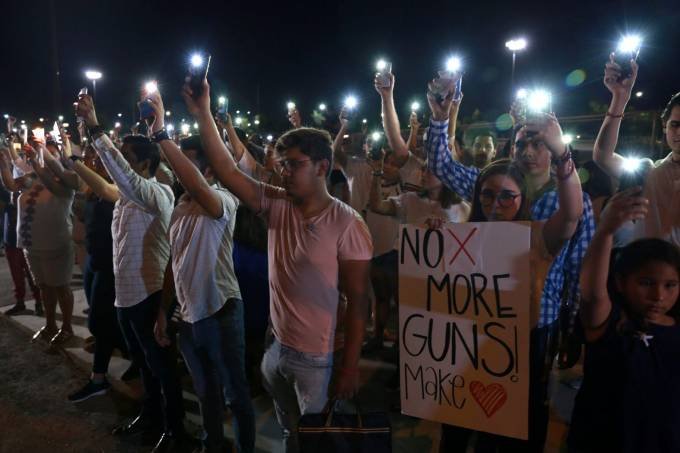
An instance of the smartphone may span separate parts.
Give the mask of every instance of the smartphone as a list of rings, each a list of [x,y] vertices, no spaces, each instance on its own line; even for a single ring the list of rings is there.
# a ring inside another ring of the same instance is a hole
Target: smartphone
[[[228,109],[229,99],[227,98],[226,97],[223,103],[218,103],[218,107],[217,110],[216,115],[221,121],[226,122],[227,120]]]
[[[382,159],[382,138],[377,139],[369,138],[368,142],[369,148],[369,156],[371,160],[378,160]]]
[[[632,71],[631,60],[637,61],[639,50],[631,52],[622,52],[616,51],[614,54],[614,61],[620,66],[621,70],[621,74],[618,80],[624,80],[632,76]]]
[[[351,109],[347,107],[343,107],[341,111],[341,118],[348,121],[352,120],[354,117],[355,109]]]
[[[643,187],[646,174],[646,169],[640,168],[634,171],[623,171],[623,172],[619,180],[619,186],[618,191],[621,192],[633,187]],[[643,193],[641,189],[638,193],[634,194],[634,196],[639,196]]]
[[[139,107],[140,117],[143,120],[151,118],[155,116],[155,113],[149,101],[150,100],[144,100],[139,103]]]
[[[80,99],[80,97],[88,94],[88,88],[86,87],[82,87],[84,88],[81,88],[78,94],[78,99]],[[83,122],[84,120],[84,118],[80,116],[77,116],[77,122]]]
[[[457,75],[460,76],[459,77],[454,86],[454,99],[459,100],[462,94],[462,73],[447,71],[438,71],[439,77],[434,82],[428,91],[432,95],[440,102],[444,99]]]
[[[378,87],[382,88],[386,88],[390,87],[391,83],[389,75],[392,71],[392,62],[386,62],[384,68],[377,73],[377,81]]]
[[[188,74],[189,80],[189,84],[194,94],[193,93],[194,98],[198,97],[202,94],[203,86],[203,80],[207,78],[211,57],[210,55],[206,55],[203,59],[202,64],[198,66],[191,64],[189,66]]]

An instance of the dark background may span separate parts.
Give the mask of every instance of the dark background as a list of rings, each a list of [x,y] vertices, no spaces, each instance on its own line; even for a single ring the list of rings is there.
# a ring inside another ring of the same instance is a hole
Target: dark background
[[[73,120],[71,104],[80,87],[89,86],[82,71],[94,67],[105,74],[97,84],[96,101],[103,121],[113,122],[115,113],[122,112],[126,124],[130,123],[138,90],[147,78],[157,78],[168,109],[173,110],[176,124],[185,115],[179,92],[191,50],[205,50],[213,55],[209,78],[213,88],[213,95],[228,94],[232,112],[238,109],[262,114],[262,132],[285,128],[285,102],[293,98],[306,118],[320,101],[337,107],[346,93],[356,93],[361,101],[358,117],[368,117],[371,124],[378,124],[379,99],[371,84],[375,60],[382,55],[394,63],[396,104],[404,122],[411,102],[417,98],[424,106],[426,85],[451,51],[461,54],[465,63],[463,117],[479,109],[483,119],[492,120],[507,109],[510,91],[511,54],[503,47],[506,40],[523,34],[529,41],[529,48],[517,57],[517,85],[539,84],[554,91],[554,108],[558,115],[587,114],[590,102],[608,103],[609,96],[601,81],[604,62],[620,36],[627,31],[637,31],[646,37],[639,59],[641,68],[636,90],[644,91],[644,97],[631,101],[637,109],[661,109],[672,94],[680,89],[680,2],[659,0],[602,2],[570,1],[545,2],[421,1],[271,2],[263,1],[187,2],[46,0],[2,0],[4,63],[0,109],[21,119],[53,118],[60,113]],[[581,68],[588,74],[583,84],[570,88],[564,81],[569,72]],[[56,66],[59,70],[58,84],[54,75]]]

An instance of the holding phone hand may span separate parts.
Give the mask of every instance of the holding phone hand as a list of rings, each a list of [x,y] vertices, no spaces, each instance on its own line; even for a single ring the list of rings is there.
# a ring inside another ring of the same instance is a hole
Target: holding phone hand
[[[207,112],[210,116],[210,87],[206,79],[203,79],[203,83],[201,93],[194,97],[195,94],[189,83],[185,83],[182,90],[182,96],[187,106],[189,113],[193,116],[198,116]]]
[[[612,235],[626,222],[644,219],[647,215],[649,202],[647,198],[641,196],[642,187],[632,187],[624,191],[617,193],[611,198],[602,212],[600,218],[597,228],[603,233]]]
[[[93,127],[99,125],[97,118],[95,109],[92,97],[87,94],[83,94],[85,95],[80,95],[76,104],[76,112],[78,116],[83,118],[85,123],[89,127]]]
[[[618,97],[622,99],[629,100],[635,83],[637,78],[638,70],[638,65],[636,61],[631,59],[631,76],[621,80],[622,70],[620,65],[615,62],[614,54],[612,53],[609,60],[605,65],[604,84],[614,97]]]

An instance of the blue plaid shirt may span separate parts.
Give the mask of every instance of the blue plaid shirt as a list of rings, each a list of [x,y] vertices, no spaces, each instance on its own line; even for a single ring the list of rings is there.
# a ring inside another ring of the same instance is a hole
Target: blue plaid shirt
[[[577,310],[580,296],[579,279],[581,264],[595,229],[592,205],[588,195],[583,192],[583,214],[574,235],[564,246],[551,265],[543,289],[538,327],[552,324],[558,318],[565,282],[568,278],[568,304],[572,310]],[[471,202],[476,180],[480,173],[478,168],[465,166],[453,159],[448,146],[448,121],[437,121],[431,120],[426,143],[428,167],[445,185],[462,197]],[[542,194],[531,206],[532,219],[539,221],[547,220],[558,208],[558,195],[556,190],[550,190]]]

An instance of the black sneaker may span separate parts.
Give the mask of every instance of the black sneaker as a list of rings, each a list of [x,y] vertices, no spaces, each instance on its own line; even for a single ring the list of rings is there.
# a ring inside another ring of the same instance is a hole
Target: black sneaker
[[[80,402],[90,398],[94,396],[102,395],[106,393],[111,387],[110,383],[106,380],[100,383],[95,383],[94,381],[90,380],[83,388],[67,397],[70,402]]]
[[[25,305],[22,301],[21,303],[17,302],[14,306],[5,312],[5,315],[10,316],[12,316],[23,313],[26,309]]]
[[[35,304],[35,308],[34,312],[35,316],[43,317],[44,313],[43,307],[41,302],[36,301]]]

